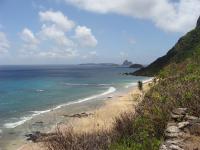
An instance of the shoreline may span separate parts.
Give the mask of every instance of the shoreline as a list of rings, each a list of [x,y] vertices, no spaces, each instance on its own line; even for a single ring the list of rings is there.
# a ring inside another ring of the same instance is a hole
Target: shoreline
[[[119,112],[122,111],[129,110],[127,106],[126,107],[127,103],[131,106],[132,109],[132,102],[128,101],[124,102],[121,102],[125,99],[129,99],[134,97],[133,95],[137,90],[137,83],[135,86],[131,83],[130,82],[130,87],[122,91],[118,91],[111,93],[106,94],[101,97],[97,99],[93,98],[88,100],[77,103],[76,102],[70,105],[66,105],[66,104],[58,109],[41,114],[33,118],[21,125],[15,129],[15,128],[8,133],[12,135],[14,135],[14,133],[22,132],[23,130],[23,133],[19,134],[19,138],[16,139],[14,138],[7,141],[4,139],[6,141],[5,146],[4,144],[6,150],[18,149],[20,150],[33,149],[37,150],[37,148],[30,148],[29,146],[34,147],[37,145],[26,141],[25,134],[31,133],[35,131],[40,131],[44,133],[52,132],[58,124],[62,124],[63,128],[69,125],[73,125],[77,127],[77,131],[81,132],[83,132],[78,129],[83,128],[86,130],[86,127],[88,127],[88,122],[86,126],[87,121],[81,121],[79,120],[98,119],[100,115],[103,119],[105,115],[106,116],[107,116],[105,112],[105,108],[110,109],[111,107],[115,107],[117,106],[116,112],[113,111],[112,116],[111,114],[110,118],[116,117]],[[65,117],[63,116],[71,114],[70,115],[78,113],[82,113],[83,112],[89,113],[93,113],[96,114],[85,118],[73,118]],[[143,80],[144,86],[145,87],[148,83],[152,81],[152,77],[151,79]],[[106,123],[106,124],[110,124],[111,120],[109,119]],[[79,127],[80,125],[81,124],[85,124],[85,126],[83,127]],[[38,127],[36,123],[43,123],[41,124],[37,124],[40,125]],[[28,146],[29,147],[27,148],[23,148],[24,146]],[[102,120],[102,118],[100,122],[99,124],[101,124]]]
[[[61,124],[59,126],[63,132],[68,128],[73,127],[74,131],[78,133],[85,132],[92,132],[103,129],[108,130],[113,127],[112,126],[115,117],[119,116],[121,113],[126,112],[133,111],[141,100],[142,99],[138,100],[141,93],[135,85],[125,92],[122,92],[116,93],[111,96],[107,96],[106,100],[101,100],[102,104],[97,106],[97,107],[92,109],[92,108],[87,111],[82,111],[82,112],[90,114],[94,114],[86,117],[76,118],[78,117],[73,117],[68,120],[68,121]],[[25,150],[29,149],[36,150],[42,150],[40,143],[34,143],[30,142],[28,143],[20,146],[17,150]],[[147,80],[149,81],[144,81],[144,89],[146,92],[149,88],[149,85],[152,81],[152,79]],[[55,130],[55,125],[50,132],[56,131]]]
[[[96,98],[108,95],[116,91],[116,88],[115,88],[112,86],[108,88],[105,92],[98,94],[89,96],[89,97],[84,98],[69,102],[55,106],[55,107],[44,110],[38,111],[30,111],[34,113],[28,116],[24,116],[20,118],[21,120],[17,122],[13,122],[4,124],[4,127],[8,129],[16,128],[16,127],[21,125],[27,122],[28,121],[29,121],[35,117],[36,117],[43,114],[48,113],[52,111],[57,111],[55,110],[60,109],[64,107],[72,105],[77,104],[88,101],[92,100]]]

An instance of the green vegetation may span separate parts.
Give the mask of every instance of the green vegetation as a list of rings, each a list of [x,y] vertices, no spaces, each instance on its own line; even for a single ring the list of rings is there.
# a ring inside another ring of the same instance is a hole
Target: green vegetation
[[[193,30],[181,38],[180,39],[177,43],[165,56],[159,58],[147,67],[145,68],[143,68],[133,73],[133,75],[137,75],[150,76],[158,75],[161,69],[163,69],[167,66],[173,63],[181,63],[183,62],[188,58],[194,57],[192,55],[199,57],[200,52],[198,50],[200,47],[200,25],[198,24],[197,23],[197,27]],[[198,20],[199,22],[200,20],[200,19]]]
[[[156,76],[156,77],[150,90],[145,95],[143,100],[135,110],[137,111],[121,114],[121,116],[115,119],[114,128],[110,131],[105,133],[104,131],[98,133],[78,135],[74,135],[73,132],[68,132],[64,135],[61,133],[48,140],[47,142],[49,149],[75,149],[73,150],[81,149],[85,150],[100,149],[123,150],[158,150],[159,146],[163,139],[164,132],[166,125],[170,118],[170,112],[177,107],[184,107],[188,108],[190,114],[200,117],[200,45],[200,28],[198,25],[195,29],[179,40],[177,44],[167,53],[167,55],[160,58],[149,66],[136,72],[135,74],[140,75]],[[138,88],[142,90],[142,83],[138,83]]]
[[[159,80],[158,82],[154,81],[154,86],[146,94],[142,103],[138,107],[135,115],[132,119],[132,126],[130,132],[125,134],[121,137],[113,145],[112,143],[111,149],[126,150],[159,150],[159,145],[163,138],[165,128],[170,116],[170,112],[177,107],[184,107],[188,108],[190,114],[200,117],[200,51],[200,27],[196,26],[198,27],[179,40],[177,44],[164,56],[160,58],[149,66],[136,72],[135,74],[140,75],[156,76]],[[126,118],[120,118],[122,123]],[[131,124],[130,122],[125,124]]]

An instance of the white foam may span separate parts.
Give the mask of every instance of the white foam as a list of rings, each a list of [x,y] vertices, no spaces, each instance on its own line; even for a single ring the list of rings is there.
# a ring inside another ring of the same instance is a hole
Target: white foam
[[[129,83],[129,84],[125,86],[125,88],[129,88],[137,85],[138,83],[136,81],[132,83]],[[147,83],[153,80],[155,78],[149,78],[145,80],[142,80],[143,83]]]
[[[143,83],[147,83],[153,80],[155,78],[153,77],[148,79],[147,79],[143,81]]]
[[[138,84],[135,82],[131,83],[129,83],[129,84],[125,86],[125,88],[129,88],[133,86],[136,86]]]
[[[64,104],[58,106],[51,110],[55,110],[60,108],[66,106],[74,104],[80,103],[94,99],[100,97],[107,95],[116,91],[116,88],[112,87],[111,86],[108,90],[100,94],[95,95],[85,98],[77,100],[78,101],[71,102]]]
[[[95,95],[85,98],[77,100],[78,101],[71,102],[64,104],[56,106],[55,108],[42,111],[31,111],[33,114],[34,112],[34,114],[24,117],[22,117],[18,120],[21,120],[13,123],[8,123],[4,124],[4,127],[7,128],[16,128],[18,126],[23,124],[27,121],[31,120],[32,118],[41,114],[47,113],[54,110],[62,108],[62,107],[74,104],[81,103],[87,101],[103,96],[107,95],[116,91],[116,88],[112,87],[111,86],[108,90],[100,94]]]
[[[12,123],[8,123],[4,124],[4,127],[7,128],[14,128],[20,125],[25,123],[27,121],[33,118],[30,116],[28,117],[22,117],[21,116],[20,121]]]
[[[44,92],[46,90],[38,89],[37,88],[36,92]]]

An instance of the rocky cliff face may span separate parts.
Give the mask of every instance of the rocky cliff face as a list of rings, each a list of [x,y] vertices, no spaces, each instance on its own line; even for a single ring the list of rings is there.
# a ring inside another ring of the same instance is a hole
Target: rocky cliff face
[[[171,50],[169,50],[167,54],[159,58],[148,66],[137,71],[133,73],[133,75],[152,76],[153,76],[159,73],[160,71],[161,70],[167,66],[173,63],[180,63],[184,61],[196,53],[198,47],[199,49],[200,45],[200,17],[197,22],[197,25],[195,29],[191,31],[181,38],[178,41],[175,45]]]
[[[132,62],[127,60],[125,60],[122,65],[123,66],[128,66],[132,65]]]
[[[200,27],[200,18],[199,16],[197,23],[196,28]]]

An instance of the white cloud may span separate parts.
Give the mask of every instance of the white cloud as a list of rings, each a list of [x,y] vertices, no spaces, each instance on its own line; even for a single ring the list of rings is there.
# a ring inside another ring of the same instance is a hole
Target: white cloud
[[[73,41],[68,38],[67,37],[65,34],[65,32],[59,29],[54,25],[48,26],[44,24],[42,27],[42,28],[39,34],[40,34],[41,38],[43,38],[43,40],[51,40],[55,41],[58,45],[63,46],[73,46],[74,42],[73,44]]]
[[[63,50],[59,49],[55,49],[53,50],[42,52],[39,53],[38,56],[52,58],[63,58],[70,57],[74,57],[79,55],[78,52],[72,49],[65,49]]]
[[[88,28],[84,26],[77,26],[77,28],[74,27],[76,26],[73,21],[69,20],[67,16],[65,16],[62,12],[58,11],[47,11],[43,12],[39,12],[39,16],[41,21],[42,21],[41,29],[35,34],[29,29],[28,28],[24,28],[20,35],[22,40],[24,41],[22,48],[18,51],[20,51],[20,56],[27,57],[42,58],[40,59],[51,58],[51,59],[58,58],[64,59],[67,58],[73,58],[79,56],[79,52],[76,50],[79,49],[81,45],[82,46],[92,47],[96,46],[97,42],[96,38],[92,34],[91,29]],[[92,52],[88,55],[96,55],[96,52]],[[68,32],[71,30],[73,32]],[[72,35],[72,33],[74,34],[76,35]]]
[[[72,29],[75,25],[75,23],[71,20],[69,20],[67,16],[65,16],[62,12],[58,11],[54,11],[48,10],[50,11],[41,12],[43,11],[39,12],[40,21],[41,20],[43,22],[51,23],[55,24],[58,28],[64,30],[64,31],[68,31]]]
[[[93,58],[97,56],[98,56],[97,51],[91,51],[82,56],[83,59]]]
[[[122,15],[130,16],[135,18],[146,19],[150,20],[155,23],[156,26],[166,31],[177,32],[185,32],[189,30],[194,27],[197,19],[200,14],[200,0],[179,0],[175,1],[169,0],[63,0],[69,3],[70,3],[82,9],[84,9],[90,11],[104,14],[107,13],[114,13]]]
[[[24,42],[36,45],[37,44],[39,43],[38,39],[37,39],[31,30],[27,28],[24,28],[21,34],[21,37]]]
[[[8,53],[8,49],[10,48],[10,44],[7,38],[5,33],[0,31],[0,54],[3,54]]]
[[[37,49],[37,47],[40,42],[35,36],[33,32],[29,29],[28,28],[24,28],[21,33],[20,35],[22,40],[24,41],[22,50],[20,51],[24,51],[28,50],[29,51]]]
[[[78,41],[81,46],[86,47],[94,47],[96,46],[98,42],[92,33],[91,29],[85,26],[77,26],[77,28],[75,30],[75,37]]]
[[[96,56],[97,56],[97,52],[95,51],[91,51],[90,50],[89,55]]]

